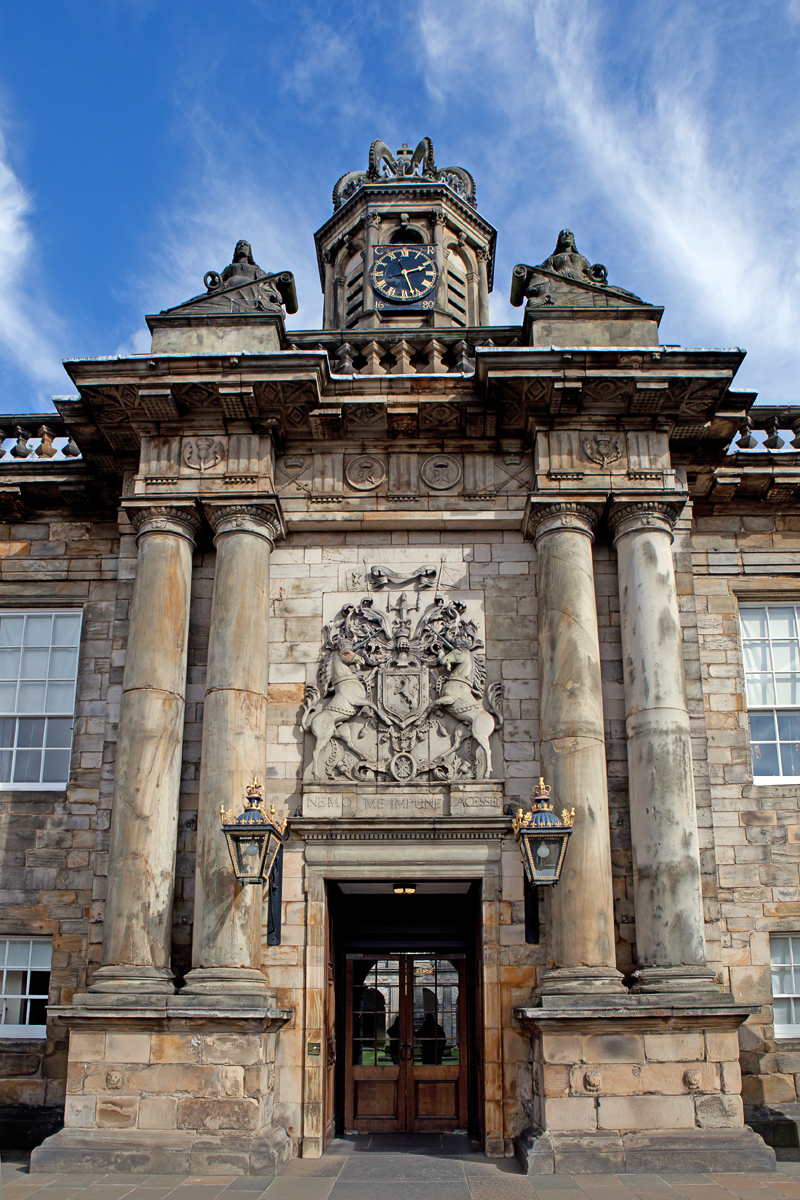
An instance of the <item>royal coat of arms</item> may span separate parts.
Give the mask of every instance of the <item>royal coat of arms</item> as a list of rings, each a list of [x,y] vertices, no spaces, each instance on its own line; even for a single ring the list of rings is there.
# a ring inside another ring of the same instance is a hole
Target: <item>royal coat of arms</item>
[[[468,614],[467,601],[437,595],[422,609],[419,590],[413,608],[405,591],[393,606],[372,594],[342,606],[331,624],[324,627],[322,656],[316,686],[307,686],[302,726],[315,740],[313,755],[305,773],[307,781],[409,782],[486,778],[492,773],[491,735],[502,724],[500,683],[486,685],[486,666],[479,626]]]

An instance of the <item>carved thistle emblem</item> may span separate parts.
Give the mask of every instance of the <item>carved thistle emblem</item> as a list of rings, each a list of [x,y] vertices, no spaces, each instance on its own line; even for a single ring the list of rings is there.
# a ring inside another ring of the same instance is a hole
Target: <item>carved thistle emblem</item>
[[[604,469],[607,465],[620,459],[623,453],[621,437],[598,433],[591,438],[585,438],[582,443],[583,451],[587,459],[597,464]]]
[[[416,606],[410,607],[407,592],[401,592],[395,605],[370,595],[341,608],[332,624],[323,629],[323,650],[316,686],[307,687],[302,726],[316,740],[313,755],[305,774],[308,781],[352,779],[357,782],[399,782],[486,778],[492,771],[491,735],[501,724],[502,685],[486,685],[486,665],[477,623],[468,616],[466,602],[437,595],[422,611],[420,593],[416,592]]]
[[[193,470],[203,472],[216,466],[222,459],[222,445],[211,437],[200,436],[185,440],[183,450],[183,460],[186,466]]]

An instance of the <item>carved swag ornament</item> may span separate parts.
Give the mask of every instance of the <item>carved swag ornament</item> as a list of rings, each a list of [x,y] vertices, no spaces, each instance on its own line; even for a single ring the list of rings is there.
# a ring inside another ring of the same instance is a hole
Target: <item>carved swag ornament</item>
[[[366,783],[485,779],[492,771],[491,735],[502,723],[502,685],[497,683],[486,686],[486,667],[476,621],[469,619],[464,601],[436,596],[420,615],[420,594],[415,608],[409,608],[407,592],[401,592],[397,603],[381,611],[372,595],[344,606],[323,633],[323,651],[318,673],[318,686],[307,686],[301,727],[315,738],[315,751],[306,771],[307,781],[351,780]]]

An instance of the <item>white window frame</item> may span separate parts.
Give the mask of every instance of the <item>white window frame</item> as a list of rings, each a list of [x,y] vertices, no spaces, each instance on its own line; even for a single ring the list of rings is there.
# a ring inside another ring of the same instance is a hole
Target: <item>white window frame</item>
[[[11,935],[0,938],[0,1039],[46,1038],[46,1024],[6,1023],[7,1001],[17,1002],[20,998],[42,1000],[47,1003],[49,999],[49,986],[52,967],[52,938],[34,936],[28,937]],[[30,975],[32,969],[40,971],[45,969],[40,963],[32,968],[31,961],[34,945],[48,947],[48,993],[31,993],[30,988]],[[24,991],[16,992],[8,992],[8,971],[26,970],[26,986]],[[10,946],[24,946],[28,947],[27,968],[18,963],[8,966],[8,952]]]
[[[83,614],[81,608],[42,608],[12,609],[0,608],[0,619],[11,617],[31,618],[38,617],[76,617],[79,623],[76,647],[77,651],[70,709],[63,708],[50,712],[42,710],[35,711],[19,709],[19,685],[17,692],[17,700],[13,711],[7,707],[0,707],[0,720],[15,720],[15,743],[18,736],[19,719],[68,720],[73,723],[68,747],[60,747],[68,751],[68,763],[66,777],[63,781],[15,782],[13,778],[17,750],[21,747],[15,746],[12,756],[11,779],[7,782],[0,781],[0,792],[17,791],[64,791],[69,780],[71,756],[73,747],[75,711],[78,672],[80,665],[80,650]],[[53,648],[51,635],[50,650],[51,656]],[[48,734],[45,727],[45,739]]]
[[[776,597],[768,601],[750,601],[739,604],[740,632],[742,642],[746,708],[748,716],[748,735],[750,739],[754,785],[770,785],[792,783],[800,783],[800,773],[791,775],[787,774],[769,775],[757,774],[755,770],[758,739],[754,739],[750,731],[750,714],[773,713],[774,717],[776,738],[774,742],[777,748],[779,768],[781,766],[780,739],[777,723],[777,712],[794,712],[800,722],[800,704],[778,703],[775,676],[780,675],[788,677],[796,676],[798,693],[800,697],[800,665],[797,671],[776,671],[773,643],[792,641],[798,644],[798,658],[800,662],[800,604],[793,599],[783,599]],[[770,610],[794,608],[796,634],[795,638],[772,637],[769,615]],[[742,617],[747,610],[767,610],[767,639],[747,638]],[[750,703],[749,679],[757,675],[770,675],[772,683],[774,703],[770,704]],[[749,644],[758,644],[765,641],[770,653],[770,670],[765,672],[747,668],[747,649]]]

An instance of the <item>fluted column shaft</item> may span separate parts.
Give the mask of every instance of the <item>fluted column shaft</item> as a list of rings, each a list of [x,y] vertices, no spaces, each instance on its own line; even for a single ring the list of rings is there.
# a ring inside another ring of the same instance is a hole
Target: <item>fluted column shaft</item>
[[[192,967],[184,991],[250,990],[266,986],[260,970],[262,887],[237,883],[225,839],[220,829],[220,804],[238,813],[243,807],[246,787],[257,775],[262,781],[266,770],[269,583],[270,554],[281,527],[275,512],[265,506],[207,506],[207,516],[215,532],[216,560],[209,641],[200,776]]]
[[[636,922],[639,987],[643,990],[670,991],[709,986],[714,973],[706,969],[703,911],[689,720],[686,696],[681,633],[672,550],[672,526],[680,506],[648,500],[637,503],[619,502],[611,511],[618,561]]]
[[[490,254],[488,247],[481,247],[477,250],[478,272],[478,325],[490,325],[489,302],[488,269]]]
[[[138,559],[129,616],[129,628],[118,731],[102,959],[91,990],[118,992],[171,992],[170,949],[185,700],[192,559],[195,533],[201,522],[193,509],[166,506],[134,510],[129,514],[137,531]]]
[[[575,806],[576,817],[560,883],[552,891],[549,929],[551,968],[542,981],[542,992],[618,990],[622,976],[616,971],[608,804],[599,645],[592,557],[595,510],[583,504],[566,503],[534,505],[530,518],[538,555],[539,672],[541,769],[558,808]]]

